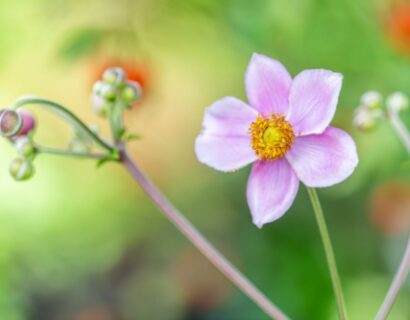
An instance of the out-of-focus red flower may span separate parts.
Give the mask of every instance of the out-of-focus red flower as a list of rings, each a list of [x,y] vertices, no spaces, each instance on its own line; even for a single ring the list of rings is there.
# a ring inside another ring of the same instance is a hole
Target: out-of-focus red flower
[[[369,206],[371,220],[380,231],[387,234],[399,234],[410,230],[410,185],[403,182],[393,181],[381,185],[376,188],[370,197]]]
[[[148,63],[143,61],[121,59],[117,58],[105,58],[92,63],[91,74],[91,79],[93,83],[101,79],[102,74],[107,68],[112,67],[119,67],[123,69],[127,75],[127,79],[135,81],[139,83],[141,87],[143,92],[142,96],[146,95],[146,92],[149,87],[150,76]]]
[[[386,16],[386,31],[389,38],[395,47],[400,51],[407,54],[410,54],[410,2],[394,2],[391,7]]]

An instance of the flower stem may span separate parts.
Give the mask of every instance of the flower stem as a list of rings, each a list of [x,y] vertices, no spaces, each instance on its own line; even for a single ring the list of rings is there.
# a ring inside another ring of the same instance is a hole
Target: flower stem
[[[389,110],[388,114],[388,118],[393,128],[402,142],[409,154],[410,154],[410,135],[406,127],[402,122],[397,111]]]
[[[324,247],[328,266],[332,282],[334,292],[338,308],[339,320],[346,320],[347,316],[345,304],[340,280],[339,274],[338,274],[336,262],[325,220],[319,199],[317,194],[316,189],[307,187],[310,199],[313,207]]]
[[[45,147],[37,145],[36,144],[36,149],[38,153],[48,154],[55,155],[66,156],[80,158],[101,159],[106,157],[108,155],[101,153],[81,152],[77,152],[69,150],[65,150],[53,148]]]
[[[386,319],[392,307],[397,296],[409,273],[410,269],[410,236],[402,260],[387,294],[384,301],[377,314],[376,319],[381,320]],[[401,121],[397,111],[389,110],[388,116],[389,120],[397,134],[406,148],[410,155],[410,135],[406,127]]]
[[[177,228],[181,233],[185,235],[198,250],[222,273],[240,289],[264,311],[268,315],[273,319],[282,320],[289,318],[279,309],[242,274],[197,230],[165,197],[144,174],[129,156],[122,146],[120,150],[121,161],[128,170],[135,180],[163,213]]]
[[[69,110],[60,104],[50,100],[41,98],[31,97],[17,99],[12,106],[13,109],[17,109],[26,105],[31,104],[45,107],[63,117],[63,118],[68,120],[75,126],[90,138],[98,145],[109,152],[113,152],[114,148],[109,144],[103,140],[95,133],[83,122],[73,113]]]
[[[375,319],[378,320],[382,320],[386,319],[389,313],[400,290],[406,279],[410,269],[410,236],[406,248],[404,255],[397,272],[392,283],[383,303]]]

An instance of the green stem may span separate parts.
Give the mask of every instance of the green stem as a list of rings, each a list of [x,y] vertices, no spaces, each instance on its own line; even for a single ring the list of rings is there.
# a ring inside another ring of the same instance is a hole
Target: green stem
[[[115,149],[112,146],[103,140],[96,134],[83,122],[74,114],[66,108],[60,104],[53,101],[41,98],[30,97],[28,98],[20,98],[13,104],[11,108],[15,109],[15,110],[19,108],[29,104],[41,106],[45,107],[53,111],[64,118],[68,120],[75,126],[94,141],[98,145],[109,152],[111,152]]]
[[[308,187],[307,188],[316,218],[321,236],[325,252],[328,266],[330,274],[338,308],[339,318],[341,320],[346,320],[347,316],[345,304],[339,275],[337,269],[336,261],[330,239],[325,220],[319,199],[317,194],[316,189]]]
[[[65,150],[59,149],[40,146],[36,145],[36,149],[38,153],[54,155],[67,156],[78,158],[101,159],[104,158],[108,155],[102,153],[82,152],[77,152],[69,150]]]

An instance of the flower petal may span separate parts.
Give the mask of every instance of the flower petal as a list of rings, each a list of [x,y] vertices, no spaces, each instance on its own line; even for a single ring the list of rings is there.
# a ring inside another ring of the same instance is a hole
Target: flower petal
[[[290,92],[289,101],[289,112],[286,119],[289,120],[297,134],[305,135],[322,133],[329,125],[335,113],[339,95],[341,89],[343,76],[339,73],[321,69],[307,70],[301,72],[294,78]]]
[[[290,88],[292,81],[292,79],[285,67],[279,62],[266,56],[254,53],[252,57],[247,69],[245,80],[245,84],[248,98],[250,105],[260,112],[262,115],[266,115],[276,113],[281,113],[285,115],[288,113],[289,102],[288,101]]]
[[[349,134],[340,129],[332,127],[328,127],[321,135],[311,135],[297,138],[286,156],[297,176],[304,184],[310,187],[327,187],[341,182],[350,176],[353,172],[358,163],[358,157],[355,143]]]
[[[259,161],[254,164],[248,181],[247,190],[247,197],[252,216],[253,223],[260,228],[266,223],[272,222],[282,216],[289,209],[295,198],[298,190],[299,180],[286,159],[282,158],[275,161],[269,161],[265,162]]]
[[[216,102],[206,109],[203,124],[203,130],[196,140],[195,149],[199,161],[215,169],[223,171],[232,171],[240,168],[256,160],[257,156],[251,146],[251,138],[248,133],[250,124],[256,119],[258,113],[243,102],[233,97],[226,97]]]

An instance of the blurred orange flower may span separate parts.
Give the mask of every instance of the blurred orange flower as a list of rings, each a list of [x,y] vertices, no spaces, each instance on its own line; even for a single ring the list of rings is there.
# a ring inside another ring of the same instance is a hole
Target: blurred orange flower
[[[397,181],[390,181],[392,182],[385,183],[377,187],[372,194],[369,201],[370,216],[372,221],[381,232],[388,234],[396,234],[403,233],[410,230],[410,185],[406,183]]]
[[[395,47],[400,51],[407,54],[410,54],[410,2],[395,2],[391,7],[389,11],[386,16],[386,30],[388,37]]]
[[[127,75],[127,79],[135,81],[139,83],[143,91],[143,96],[145,95],[149,85],[150,76],[148,64],[147,62],[139,61],[131,59],[129,60],[117,58],[104,58],[96,61],[91,64],[91,79],[92,83],[94,83],[99,80],[100,80],[103,73],[107,68],[112,67],[119,67],[123,69]]]

